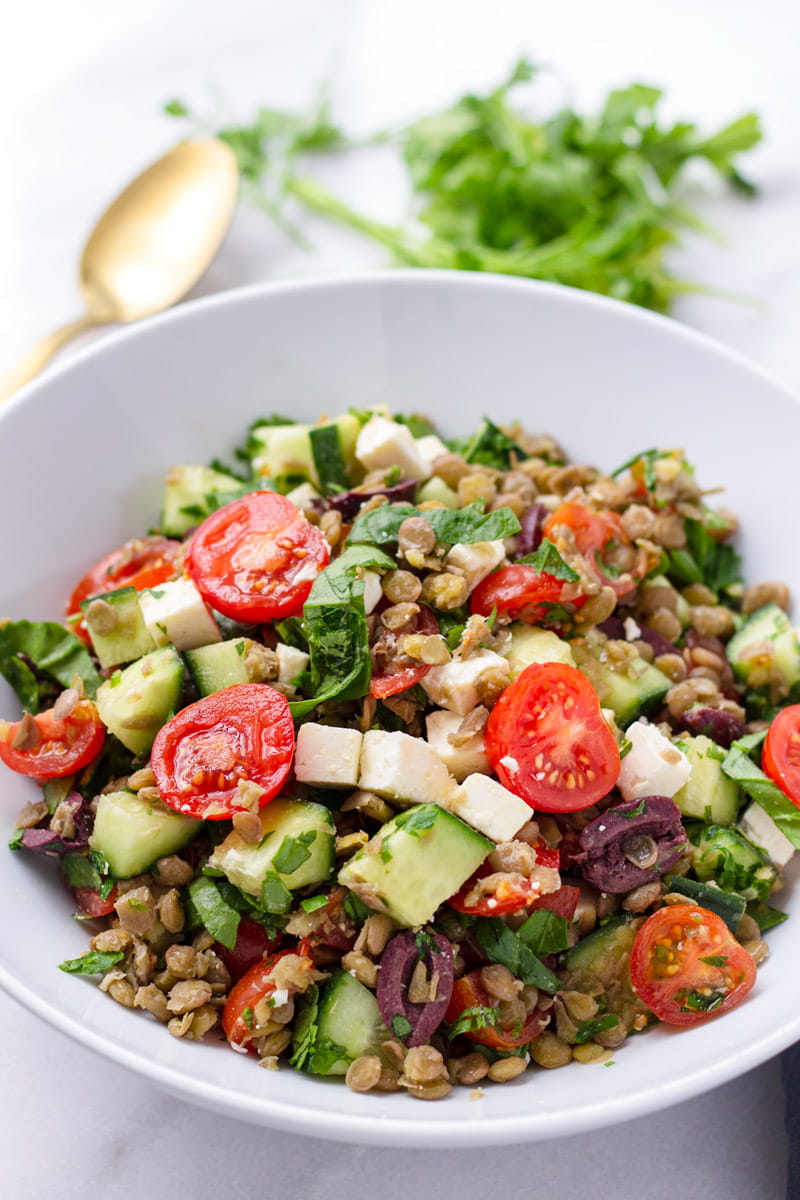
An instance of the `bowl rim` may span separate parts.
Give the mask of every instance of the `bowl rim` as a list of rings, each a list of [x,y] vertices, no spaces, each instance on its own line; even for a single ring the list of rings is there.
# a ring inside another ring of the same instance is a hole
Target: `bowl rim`
[[[773,1028],[709,1068],[699,1058],[695,1070],[672,1082],[654,1081],[647,1090],[605,1101],[599,1121],[596,1102],[571,1108],[567,1122],[562,1111],[529,1111],[513,1116],[491,1116],[488,1112],[478,1120],[465,1122],[463,1117],[428,1122],[386,1115],[377,1120],[342,1112],[328,1112],[301,1104],[285,1105],[281,1100],[239,1093],[222,1084],[201,1080],[181,1069],[150,1060],[140,1052],[118,1044],[110,1035],[88,1028],[39,995],[0,963],[0,985],[13,999],[90,1050],[146,1078],[183,1099],[238,1118],[288,1132],[364,1144],[429,1148],[494,1146],[566,1136],[650,1114],[721,1085],[772,1057],[800,1038],[800,1015],[781,1028]],[[260,282],[193,299],[147,319],[123,327],[77,351],[22,388],[0,409],[0,437],[4,416],[92,362],[114,352],[118,344],[149,338],[151,330],[193,321],[195,314],[250,305],[263,297],[306,292],[334,292],[353,289],[436,288],[444,286],[489,291],[497,289],[524,294],[538,292],[557,303],[613,311],[633,325],[658,326],[667,337],[701,346],[797,404],[799,400],[785,385],[741,353],[676,320],[614,299],[557,284],[483,273],[405,268]]]

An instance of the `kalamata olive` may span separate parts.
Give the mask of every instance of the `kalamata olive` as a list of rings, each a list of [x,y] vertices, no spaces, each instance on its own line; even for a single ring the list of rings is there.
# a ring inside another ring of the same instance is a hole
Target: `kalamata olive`
[[[637,621],[635,623],[639,631],[638,635],[634,638],[628,638],[624,618],[612,616],[598,626],[599,630],[614,640],[642,640],[652,647],[655,656],[667,654],[678,654],[682,653],[674,644],[655,631]]]
[[[413,500],[419,481],[411,478],[391,487],[376,487],[367,489],[342,492],[328,497],[328,506],[340,512],[343,521],[350,522],[354,520],[363,504],[375,496],[386,496],[388,503],[409,502]]]
[[[79,793],[75,792],[69,795],[66,801],[72,809],[72,818],[74,826],[74,837],[67,839],[48,828],[26,828],[21,839],[22,846],[35,853],[48,854],[60,856],[89,848],[89,837],[94,823],[90,807]]]
[[[517,558],[533,553],[539,548],[542,540],[542,528],[545,520],[549,514],[549,510],[542,503],[536,502],[523,513],[520,519],[520,531],[517,536],[516,551]]]
[[[441,1023],[451,996],[454,981],[453,964],[453,947],[446,937],[428,929],[424,929],[418,933],[404,932],[396,934],[389,942],[381,957],[377,991],[377,1000],[382,1020],[390,1030],[399,1036],[395,1018],[405,1018],[411,1030],[402,1040],[410,1047],[426,1044]],[[435,980],[435,995],[426,1003],[415,1003],[408,999],[408,987],[419,960],[424,962],[432,988]]]
[[[580,835],[581,852],[575,861],[584,879],[605,893],[622,894],[657,879],[679,859],[686,849],[687,841],[679,810],[672,800],[663,796],[651,796],[625,802],[610,808],[588,824]]]
[[[677,717],[676,724],[678,728],[684,730],[694,736],[705,735],[727,750],[734,741],[743,736],[746,731],[744,723],[735,715],[724,710],[697,707],[686,710]]]

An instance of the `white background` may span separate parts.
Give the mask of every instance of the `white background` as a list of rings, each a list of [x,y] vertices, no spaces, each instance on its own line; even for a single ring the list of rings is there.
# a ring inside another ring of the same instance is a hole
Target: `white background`
[[[800,390],[800,271],[798,142],[800,11],[791,0],[670,0],[576,0],[560,5],[540,0],[230,0],[221,4],[198,0],[34,0],[0,16],[0,375],[40,335],[80,313],[76,261],[94,219],[127,179],[170,146],[182,128],[159,115],[162,103],[176,95],[225,120],[247,117],[257,103],[302,107],[322,80],[332,80],[337,112],[346,125],[364,132],[394,124],[500,79],[520,52],[558,69],[539,93],[549,103],[565,93],[581,104],[592,103],[610,86],[638,80],[667,87],[669,116],[693,118],[711,128],[753,107],[763,114],[768,139],[746,163],[763,192],[752,204],[727,198],[717,188],[695,198],[726,244],[690,238],[677,256],[683,275],[749,298],[747,304],[694,296],[681,302],[676,315],[746,353],[795,390]],[[74,1045],[0,995],[4,1040],[0,1125],[2,1190],[10,1198],[146,1195],[326,1197],[477,1196],[533,1191],[542,1196],[690,1197],[779,1200],[785,1177],[782,1101],[776,1063],[666,1113],[576,1139],[492,1152],[413,1152],[341,1146],[259,1130],[188,1107]],[[301,253],[258,213],[240,212],[222,252],[195,294],[271,277],[349,269],[384,262],[382,252],[316,222],[305,223],[317,252]],[[378,218],[396,219],[406,210],[401,174],[389,153],[351,155],[326,173],[330,184]]]

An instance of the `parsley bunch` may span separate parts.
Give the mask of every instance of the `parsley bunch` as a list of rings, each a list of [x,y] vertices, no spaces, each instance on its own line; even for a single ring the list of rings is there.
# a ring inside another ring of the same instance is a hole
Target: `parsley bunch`
[[[251,126],[216,131],[235,151],[243,178],[243,193],[288,227],[286,199],[356,230],[389,248],[397,261],[409,266],[479,270],[552,281],[604,294],[665,312],[677,293],[703,289],[671,276],[665,255],[682,227],[702,228],[701,222],[677,201],[677,183],[687,161],[703,159],[738,191],[751,196],[755,189],[740,173],[734,160],[761,140],[758,116],[749,112],[711,136],[703,136],[692,123],[661,124],[658,116],[662,91],[639,83],[610,93],[598,114],[582,115],[569,107],[537,119],[512,104],[513,89],[535,77],[533,65],[522,59],[503,83],[487,95],[466,95],[446,110],[413,123],[397,135],[415,197],[421,233],[379,223],[349,206],[299,169],[300,156],[349,148],[357,144],[332,122],[326,102],[306,118],[263,107]],[[174,100],[165,107],[170,116],[191,117],[186,105]]]

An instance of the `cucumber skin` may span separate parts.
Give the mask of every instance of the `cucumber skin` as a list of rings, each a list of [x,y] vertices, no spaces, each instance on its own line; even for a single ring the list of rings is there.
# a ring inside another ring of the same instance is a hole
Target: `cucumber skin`
[[[382,1042],[391,1036],[383,1024],[374,993],[345,971],[340,969],[326,985],[319,1003],[318,1028],[318,1044],[310,1058],[308,1066],[310,1073],[320,1075],[344,1075],[352,1062],[363,1055],[375,1052]],[[342,1057],[331,1063],[331,1052],[342,1051]]]
[[[679,746],[688,757],[692,772],[686,782],[672,798],[684,817],[699,820],[709,819],[711,823],[723,826],[733,825],[741,806],[741,798],[738,785],[723,773],[721,760],[714,755],[720,748],[710,739],[702,734],[691,738],[682,736]]]
[[[719,916],[733,933],[737,933],[741,918],[746,908],[746,900],[737,894],[693,880],[676,877],[670,882],[669,887],[672,892],[685,895],[688,903],[692,903],[705,908]]]
[[[113,793],[104,793],[99,799],[90,845],[105,856],[114,877],[127,878],[140,874],[153,865],[158,859],[174,853],[194,837],[202,825],[202,821],[171,810],[161,803],[144,802],[135,792],[121,791]]]
[[[106,681],[98,690],[96,701],[99,714],[105,725],[133,754],[142,757],[149,753],[156,735],[178,706],[183,686],[183,661],[172,647],[165,647],[154,651],[135,662],[121,672],[118,678]],[[142,672],[142,664],[148,664],[152,669],[146,674]]]

